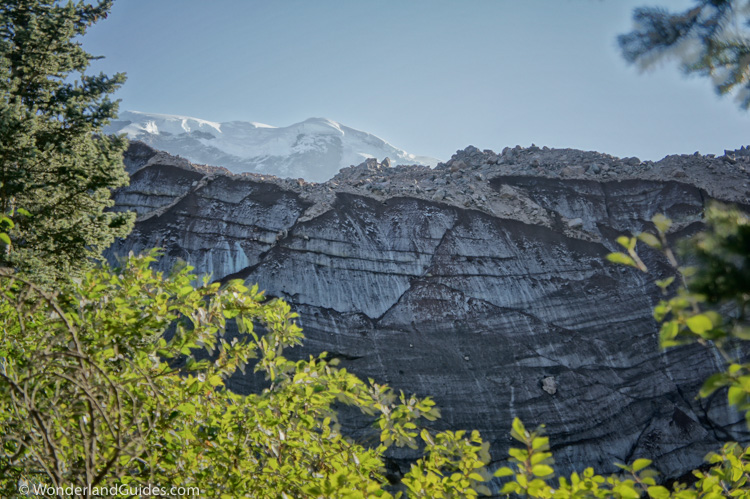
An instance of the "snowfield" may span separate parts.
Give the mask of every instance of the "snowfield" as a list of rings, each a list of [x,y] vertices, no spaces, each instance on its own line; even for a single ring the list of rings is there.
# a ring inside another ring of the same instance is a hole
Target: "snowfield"
[[[125,111],[105,129],[106,133],[127,134],[130,139],[142,141],[158,149],[184,157],[193,162],[224,167],[235,173],[250,172],[276,175],[281,177],[302,178],[309,181],[322,182],[331,178],[342,168],[359,164],[368,158],[390,158],[393,165],[402,164],[437,165],[437,159],[408,153],[369,133],[354,129],[324,118],[313,118],[285,127],[276,127],[262,123],[238,121],[219,123],[191,117]]]

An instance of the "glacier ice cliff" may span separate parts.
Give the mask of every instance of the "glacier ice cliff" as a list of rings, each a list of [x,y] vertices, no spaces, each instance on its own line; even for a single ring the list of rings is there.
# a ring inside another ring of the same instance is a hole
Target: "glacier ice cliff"
[[[743,416],[728,408],[724,391],[704,400],[695,397],[704,378],[723,367],[712,350],[695,345],[660,351],[651,310],[660,297],[653,281],[667,276],[670,270],[657,254],[643,250],[649,274],[607,263],[604,255],[616,249],[617,235],[651,229],[651,216],[660,212],[675,220],[670,237],[675,240],[701,229],[703,207],[712,198],[748,206],[750,157],[743,151],[728,151],[724,156],[674,155],[655,163],[591,152],[515,147],[498,154],[470,147],[433,169],[425,166],[393,166],[371,159],[319,184],[199,166],[134,141],[125,158],[132,184],[116,193],[117,209],[133,209],[139,214],[134,233],[109,249],[108,257],[158,246],[165,249],[164,269],[181,258],[217,279],[241,278],[291,302],[308,339],[295,357],[328,350],[353,372],[436,400],[444,415],[432,427],[480,430],[498,463],[506,458],[512,417],[520,417],[531,427],[545,422],[560,473],[592,466],[602,473],[615,471],[613,463],[648,457],[665,476],[676,477],[700,464],[705,454],[727,440],[748,440]],[[365,437],[372,431],[358,417],[346,413],[343,422],[352,433]],[[233,390],[256,390],[259,382],[250,375],[231,379]],[[393,454],[394,467],[407,465],[409,451]]]

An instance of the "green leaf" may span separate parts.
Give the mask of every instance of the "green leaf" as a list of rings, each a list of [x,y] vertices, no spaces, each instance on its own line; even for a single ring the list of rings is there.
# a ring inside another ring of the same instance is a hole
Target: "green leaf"
[[[486,486],[484,485],[475,485],[474,489],[477,493],[482,495],[485,496],[491,496],[492,494],[491,490]]]
[[[654,281],[656,285],[663,290],[665,290],[674,282],[675,278],[675,276],[671,276],[667,278],[666,279]]]
[[[623,483],[617,488],[617,490],[623,499],[640,499],[641,496],[640,493],[631,486]]]
[[[606,256],[607,260],[613,263],[626,265],[634,267],[637,267],[637,265],[633,259],[629,256],[621,252],[613,252]]]
[[[694,333],[700,335],[712,329],[713,325],[710,319],[704,314],[699,314],[686,319],[686,323],[689,329]]]
[[[517,493],[521,490],[521,488],[518,483],[512,481],[507,483],[503,486],[503,487],[500,492],[501,495],[505,495]]]
[[[11,240],[8,234],[0,232],[0,241],[1,241],[7,245],[11,245]]]
[[[718,389],[726,385],[730,381],[725,373],[717,373],[707,378],[700,390],[699,395],[704,398],[710,395]]]
[[[679,332],[679,327],[677,321],[670,321],[663,323],[660,329],[660,342],[662,347],[665,347],[665,343],[666,343],[675,338]]]
[[[547,437],[538,437],[533,439],[532,444],[532,449],[536,450],[539,449],[548,449],[549,447],[549,438]]]
[[[620,236],[616,238],[616,242],[622,246],[626,249],[631,249],[631,238],[630,238],[626,236]]]
[[[659,322],[663,321],[666,316],[671,310],[671,308],[668,302],[661,301],[658,305],[654,307],[653,312],[653,316],[655,320]]]
[[[516,473],[515,476],[516,481],[521,487],[525,487],[528,485],[528,481],[527,477],[523,474],[519,473]]]
[[[496,477],[503,477],[512,476],[514,473],[512,469],[508,467],[502,467],[500,468],[494,472],[493,476]]]
[[[637,238],[652,248],[656,249],[658,250],[662,248],[662,244],[657,237],[650,233],[644,232],[638,234]]]
[[[543,464],[539,464],[532,467],[532,472],[535,476],[542,477],[546,477],[552,475],[554,472],[553,468],[548,465]]]
[[[652,221],[656,227],[658,231],[662,233],[666,233],[672,225],[672,221],[663,215],[661,214],[656,214],[652,219]]]
[[[742,404],[745,401],[747,394],[743,389],[737,386],[730,386],[728,393],[728,400],[731,405],[738,406]]]
[[[651,465],[652,461],[648,459],[642,458],[633,462],[632,467],[633,472],[637,473],[639,471]]]
[[[519,418],[515,417],[513,422],[512,425],[512,429],[517,433],[519,437],[523,439],[526,435],[526,430],[522,422]]]
[[[671,495],[668,489],[662,486],[651,486],[647,488],[649,496],[654,499],[668,499]]]
[[[533,465],[546,463],[552,456],[550,452],[546,452],[539,450],[535,450],[531,456],[530,462]]]
[[[750,328],[739,324],[735,324],[731,331],[731,335],[742,340],[750,340]]]

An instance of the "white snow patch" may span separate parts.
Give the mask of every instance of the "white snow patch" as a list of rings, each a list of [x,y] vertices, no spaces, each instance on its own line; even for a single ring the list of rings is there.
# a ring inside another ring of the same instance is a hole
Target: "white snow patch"
[[[158,134],[159,132],[158,128],[155,122],[153,121],[147,121],[143,129],[148,133],[154,134]]]
[[[408,153],[369,133],[351,128],[326,118],[313,118],[285,127],[278,127],[256,122],[234,121],[220,123],[187,116],[126,111],[121,113],[118,120],[105,129],[106,133],[126,133],[131,139],[142,140],[156,148],[186,158],[195,163],[223,166],[236,173],[247,172],[265,173],[320,182],[330,179],[342,168],[361,163],[364,159],[373,158],[380,160],[388,156],[394,164],[418,164],[434,166],[438,160]]]

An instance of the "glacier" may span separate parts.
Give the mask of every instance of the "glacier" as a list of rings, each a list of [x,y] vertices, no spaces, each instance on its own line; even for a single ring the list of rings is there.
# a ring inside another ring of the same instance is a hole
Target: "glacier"
[[[305,343],[287,353],[294,361],[326,351],[347,370],[407,392],[435,398],[443,417],[429,425],[436,430],[477,429],[493,450],[493,467],[506,465],[512,419],[519,417],[532,427],[544,423],[554,451],[556,469],[563,475],[591,466],[605,474],[619,471],[613,463],[648,458],[665,478],[676,478],[702,464],[704,456],[727,440],[750,442],[744,416],[728,406],[726,392],[704,399],[695,397],[706,377],[725,368],[712,350],[696,344],[660,351],[652,309],[663,296],[654,282],[673,271],[657,251],[641,252],[650,273],[609,263],[605,255],[618,249],[617,236],[653,230],[652,216],[661,212],[674,221],[668,236],[671,242],[701,230],[704,206],[711,200],[735,203],[750,212],[750,150],[726,151],[724,156],[673,155],[656,162],[570,149],[508,147],[498,153],[469,146],[433,169],[425,166],[390,167],[371,158],[322,184],[254,174],[233,175],[224,169],[199,166],[134,141],[124,158],[132,182],[114,194],[115,209],[136,211],[135,230],[106,251],[108,261],[159,246],[165,252],[156,268],[168,272],[178,260],[190,262],[198,273],[223,282],[238,278],[290,303],[305,334]],[[366,416],[345,409],[339,414],[342,431],[362,442],[379,441]],[[406,448],[388,451],[389,478],[398,481],[419,455]],[[239,393],[257,393],[266,381],[249,370],[228,380],[229,388]]]
[[[124,111],[103,130],[108,134],[125,134],[132,140],[139,140],[157,149],[183,157],[194,163],[224,167],[233,173],[255,173],[275,175],[284,178],[300,178],[313,182],[325,182],[338,173],[340,169],[359,164],[369,158],[390,159],[392,164],[434,166],[439,162],[435,158],[414,155],[392,145],[375,135],[349,127],[325,118],[313,118],[285,127],[277,127],[261,123],[244,121],[216,122],[185,116]]]

